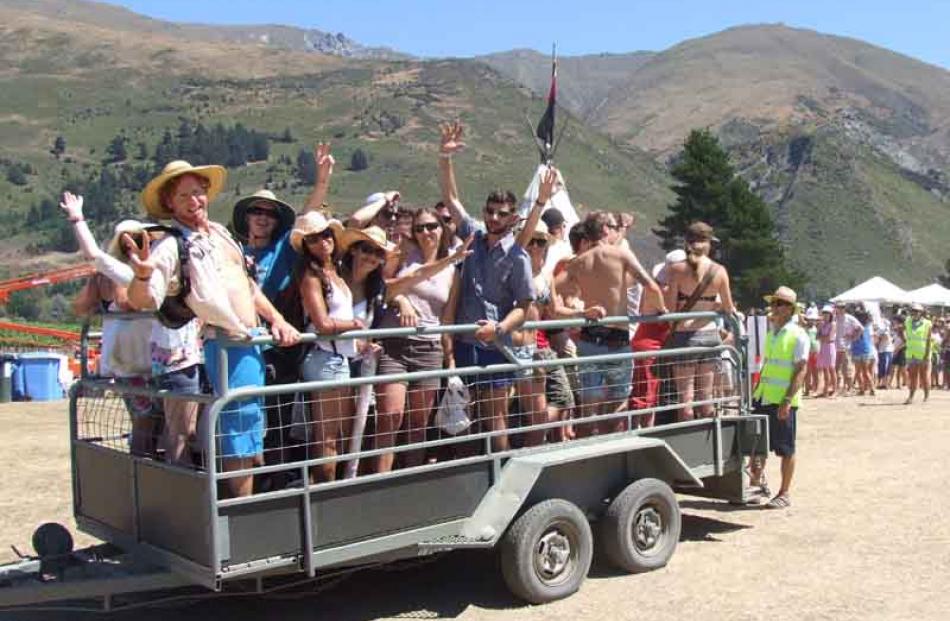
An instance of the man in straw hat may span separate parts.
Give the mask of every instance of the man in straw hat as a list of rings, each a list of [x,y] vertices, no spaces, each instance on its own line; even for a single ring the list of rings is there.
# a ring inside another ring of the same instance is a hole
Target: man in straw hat
[[[209,220],[208,205],[224,186],[227,171],[221,166],[195,166],[180,160],[168,163],[161,173],[146,185],[141,198],[147,213],[155,219],[170,220],[184,240],[184,249],[188,254],[186,278],[190,288],[183,302],[205,326],[205,365],[216,392],[221,392],[216,336],[247,338],[259,333],[259,315],[268,322],[275,341],[283,347],[299,341],[299,334],[275,309],[248,273],[241,249],[224,226]],[[134,307],[147,310],[159,309],[166,297],[180,294],[183,283],[180,273],[182,263],[177,241],[169,236],[151,248],[145,243],[130,256],[135,277],[129,287],[129,298]],[[262,453],[263,421],[259,398],[234,403],[219,417],[219,452],[224,470],[249,469]],[[264,380],[263,363],[258,346],[229,349],[228,387],[262,385]],[[232,496],[249,495],[252,491],[253,476],[247,475],[227,480]]]
[[[909,394],[904,404],[912,404],[918,386],[922,388],[924,393],[924,401],[928,401],[930,389],[930,370],[932,346],[932,322],[926,318],[923,305],[915,303],[910,306],[910,315],[905,321],[904,327],[906,346],[905,352],[907,369]]]
[[[770,306],[768,318],[770,326],[766,339],[764,360],[758,383],[754,390],[753,395],[758,412],[769,415],[769,442],[771,450],[781,457],[781,486],[776,496],[767,503],[766,508],[782,509],[790,506],[789,490],[795,469],[796,416],[800,403],[810,349],[810,340],[808,334],[794,319],[798,309],[796,292],[782,285],[771,295],[764,297]],[[751,466],[751,487],[767,490],[764,484],[764,470],[766,457],[752,457]]]

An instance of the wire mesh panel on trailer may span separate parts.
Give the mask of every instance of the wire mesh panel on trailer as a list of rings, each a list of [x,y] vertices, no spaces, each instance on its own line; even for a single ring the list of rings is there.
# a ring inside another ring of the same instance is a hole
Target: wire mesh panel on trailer
[[[735,486],[744,454],[761,451],[762,421],[749,415],[749,391],[745,339],[737,323],[726,317],[732,344],[636,352],[626,345],[595,356],[570,356],[530,346],[496,343],[493,363],[401,373],[375,373],[379,346],[362,345],[365,357],[351,366],[350,378],[233,388],[222,373],[219,395],[176,395],[139,381],[86,377],[72,394],[75,512],[80,528],[126,549],[131,548],[205,586],[216,589],[224,579],[300,571],[313,575],[320,568],[429,553],[437,540],[454,542],[450,547],[491,547],[505,530],[496,516],[515,512],[498,486],[510,484],[515,461],[531,473],[519,502],[557,487],[596,508],[617,486],[647,472],[693,490]],[[473,334],[477,325],[354,331],[332,339],[358,339],[367,344],[408,337]],[[169,404],[177,401],[200,402],[198,418],[184,459],[167,432]],[[609,317],[598,324],[578,319],[528,323],[526,329],[572,331],[591,326],[628,326],[628,317]],[[216,367],[226,369],[230,348],[271,344],[266,337],[249,342],[221,342]],[[714,312],[636,318],[640,322],[718,318]],[[554,464],[578,464],[567,478],[555,473]],[[308,348],[329,337],[305,335]]]

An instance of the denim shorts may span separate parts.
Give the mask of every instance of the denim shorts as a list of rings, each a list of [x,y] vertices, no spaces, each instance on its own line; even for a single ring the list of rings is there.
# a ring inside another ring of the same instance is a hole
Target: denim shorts
[[[454,343],[454,356],[457,369],[474,366],[486,366],[500,364],[511,364],[506,357],[499,351],[493,347],[485,347],[465,342],[457,339]],[[513,382],[513,374],[509,372],[486,374],[462,377],[463,382],[477,388],[489,386],[495,389],[501,389],[509,387]]]
[[[536,345],[524,345],[511,348],[516,359],[520,362],[525,363],[533,361],[536,350]],[[530,368],[518,370],[514,374],[515,379],[528,379],[535,376],[536,369]]]
[[[582,402],[589,403],[608,400],[613,401],[625,399],[629,396],[632,380],[633,362],[631,358],[609,362],[593,363],[587,363],[583,362],[583,357],[621,353],[630,353],[629,344],[616,345],[600,344],[581,339],[577,342],[578,358],[578,366],[580,378],[580,398]]]
[[[777,456],[789,457],[795,455],[796,439],[796,429],[797,407],[792,407],[788,418],[783,421],[778,419],[778,405],[770,404],[763,404],[755,402],[755,414],[767,414],[769,418],[769,438],[770,448]]]
[[[304,358],[301,372],[304,381],[342,381],[351,378],[349,360],[345,356],[314,346],[309,351]]]

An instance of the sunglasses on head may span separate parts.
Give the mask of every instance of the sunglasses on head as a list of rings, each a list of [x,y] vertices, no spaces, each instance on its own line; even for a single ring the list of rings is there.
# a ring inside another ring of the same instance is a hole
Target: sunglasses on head
[[[540,248],[547,248],[548,244],[548,240],[541,238],[532,238],[529,243],[529,246],[534,246]]]
[[[364,254],[368,254],[376,257],[380,259],[384,259],[386,255],[385,251],[370,244],[365,242],[360,242],[354,246],[354,249]]]
[[[489,217],[496,217],[502,219],[510,217],[512,215],[512,211],[510,210],[495,208],[489,206],[485,206],[484,211],[485,215]]]
[[[247,214],[252,216],[259,215],[267,216],[272,218],[277,219],[278,217],[276,210],[264,207],[254,206],[247,209]]]
[[[415,233],[421,233],[425,231],[434,231],[441,228],[442,224],[438,222],[428,222],[414,225],[413,229]]]

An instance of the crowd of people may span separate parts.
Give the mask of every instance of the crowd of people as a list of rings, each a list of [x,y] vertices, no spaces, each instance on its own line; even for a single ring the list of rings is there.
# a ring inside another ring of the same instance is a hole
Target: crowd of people
[[[849,305],[838,303],[808,309],[802,318],[812,343],[804,394],[824,398],[849,395],[874,396],[878,390],[908,388],[907,404],[912,404],[919,390],[926,401],[932,388],[950,389],[950,325],[939,317],[930,318],[921,304],[888,308],[885,313],[876,305]]]
[[[536,202],[522,214],[512,191],[489,190],[478,221],[466,210],[457,191],[453,156],[464,147],[462,124],[442,125],[437,165],[442,197],[434,206],[406,208],[398,191],[375,192],[346,220],[336,220],[325,203],[335,163],[328,144],[316,146],[317,182],[300,212],[265,188],[236,202],[228,226],[209,220],[208,206],[226,185],[226,170],[219,166],[173,161],[142,190],[142,202],[150,221],[123,220],[102,251],[83,220],[82,197],[65,193],[61,205],[85,253],[98,270],[77,299],[76,308],[83,313],[104,312],[100,375],[169,391],[161,401],[129,395],[124,400],[132,419],[129,450],[154,457],[160,444],[166,461],[190,467],[200,406],[181,395],[251,386],[305,382],[328,382],[306,397],[306,456],[328,458],[310,470],[313,483],[342,476],[335,456],[363,448],[376,449],[366,468],[379,473],[433,459],[424,450],[386,450],[427,439],[443,383],[421,372],[509,363],[509,355],[523,362],[641,352],[635,363],[629,358],[573,365],[533,365],[516,372],[461,377],[472,393],[470,414],[476,430],[490,433],[495,451],[623,430],[629,423],[622,411],[639,411],[632,425],[651,426],[658,406],[670,404],[674,421],[713,416],[716,398],[737,394],[728,363],[715,347],[736,338],[729,325],[710,317],[675,322],[605,323],[601,319],[693,311],[735,312],[727,270],[710,257],[717,240],[710,225],[696,221],[684,233],[684,246],[647,271],[626,242],[632,216],[593,210],[571,228],[551,201],[563,182],[553,166],[542,177]],[[220,414],[215,442],[223,470],[243,472],[227,480],[231,496],[254,492],[253,466],[294,460],[286,437],[301,399],[289,394],[236,401]],[[369,373],[380,377],[373,385],[373,434],[353,447],[359,393],[342,380]],[[474,323],[470,331],[417,330],[388,338],[353,338],[345,333],[366,328],[427,327]],[[269,332],[273,347],[250,345],[228,348],[228,369],[219,369],[219,337],[241,341]],[[570,318],[591,320],[577,330],[525,329],[525,321]],[[794,411],[775,403],[776,426],[794,429]],[[110,318],[113,311],[154,311],[154,318]],[[530,428],[517,435],[511,407]],[[781,391],[797,395],[798,383],[788,376]],[[669,359],[661,349],[680,348],[685,353]],[[315,342],[300,343],[303,332],[322,336]],[[824,390],[837,390],[834,367]],[[842,330],[818,338],[836,344]],[[850,388],[853,377],[846,372],[843,387]],[[475,442],[457,450],[481,450]]]

